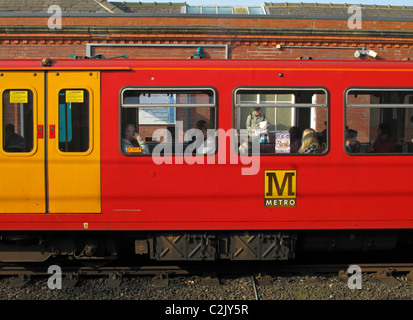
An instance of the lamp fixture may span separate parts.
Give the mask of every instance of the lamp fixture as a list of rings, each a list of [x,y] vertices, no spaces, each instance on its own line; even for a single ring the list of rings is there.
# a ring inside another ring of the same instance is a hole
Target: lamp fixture
[[[363,47],[361,48],[363,49],[357,50],[355,51],[354,56],[354,57],[358,58],[362,56],[368,56],[374,58],[376,58],[377,54],[378,53],[372,50],[368,50]]]

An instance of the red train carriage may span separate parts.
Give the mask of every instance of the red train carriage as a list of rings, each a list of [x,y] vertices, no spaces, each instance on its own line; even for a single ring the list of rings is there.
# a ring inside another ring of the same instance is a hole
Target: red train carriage
[[[330,249],[373,250],[392,249],[402,241],[409,244],[413,218],[410,207],[413,191],[413,171],[411,167],[413,151],[413,87],[411,83],[413,68],[409,62],[268,61],[158,60],[85,60],[50,61],[20,60],[0,61],[0,102],[1,108],[0,189],[0,261],[42,261],[55,256],[86,260],[116,259],[122,250],[160,260],[281,260],[294,258],[298,247],[307,250]]]

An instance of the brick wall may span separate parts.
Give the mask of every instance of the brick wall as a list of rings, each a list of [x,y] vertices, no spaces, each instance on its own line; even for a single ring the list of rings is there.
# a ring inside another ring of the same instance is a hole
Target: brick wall
[[[413,22],[403,21],[363,21],[362,29],[353,31],[348,29],[347,20],[246,18],[177,17],[104,17],[63,17],[61,30],[51,30],[47,28],[48,17],[2,17],[0,31],[0,58],[39,58],[47,56],[53,58],[67,58],[70,54],[86,55],[86,43],[131,44],[224,44],[230,45],[230,59],[294,59],[305,56],[310,56],[314,59],[333,59],[358,60],[353,55],[356,48],[365,47],[378,52],[378,59],[399,60],[413,56],[413,36],[406,36],[406,32],[413,31]],[[102,54],[109,57],[126,54],[131,58],[190,58],[195,52],[196,48],[138,48],[96,47],[91,54]],[[203,51],[205,58],[220,59],[226,58],[224,48],[208,48]],[[321,48],[289,48],[284,46],[317,47]],[[275,45],[281,45],[282,49],[277,49]],[[354,49],[339,49],[343,47],[349,47]]]
[[[297,59],[301,57],[310,57],[315,60],[360,60],[360,58],[355,58],[353,55],[357,48],[362,46],[356,43],[344,44],[344,46],[350,46],[355,49],[341,49],[328,43],[324,43],[332,49],[324,49],[276,48],[276,43],[258,44],[246,42],[233,45],[230,49],[230,59]],[[86,45],[89,41],[83,40],[0,40],[0,59],[35,58],[51,57],[52,58],[68,58],[72,54],[79,56],[86,56]],[[125,54],[130,58],[138,58],[149,59],[154,58],[173,59],[186,59],[192,57],[196,52],[196,47],[190,48],[162,47],[116,47],[117,41],[112,41],[113,47],[94,47],[91,55],[102,54],[106,57],[110,57],[119,56]],[[390,46],[372,43],[366,45],[367,48],[377,52],[379,59],[388,60],[401,60],[406,58],[413,57],[413,45],[398,45]],[[202,51],[205,59],[225,59],[225,50],[223,47],[215,48],[204,47]],[[148,40],[144,41],[132,41],[131,44],[171,44],[171,41],[155,41]],[[214,42],[199,42],[193,41],[182,44],[217,44]],[[287,46],[300,46],[295,42],[288,42]],[[310,46],[321,46],[320,44],[311,42]],[[174,41],[173,44],[182,43],[179,41]],[[367,60],[371,58],[361,58]],[[91,42],[96,43],[93,39]]]

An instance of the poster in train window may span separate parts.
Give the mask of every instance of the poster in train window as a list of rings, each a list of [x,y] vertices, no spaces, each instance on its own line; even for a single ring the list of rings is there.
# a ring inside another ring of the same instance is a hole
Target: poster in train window
[[[175,107],[164,107],[158,106],[163,104],[168,105],[175,104],[176,98],[174,94],[158,94],[146,94],[140,95],[139,100],[139,104],[144,105],[158,105],[155,107],[139,107],[139,124],[163,124],[161,125],[174,124],[175,122]]]
[[[175,107],[140,107],[139,110],[139,125],[148,124],[152,124],[154,125],[159,124],[164,125],[171,124],[175,124]]]
[[[275,151],[277,153],[290,153],[290,133],[288,132],[276,132],[276,136]]]

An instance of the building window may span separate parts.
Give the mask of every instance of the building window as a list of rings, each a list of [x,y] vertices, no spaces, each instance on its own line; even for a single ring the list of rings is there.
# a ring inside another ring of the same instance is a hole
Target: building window
[[[219,8],[215,7],[211,7],[203,6],[205,7],[201,7],[202,11],[202,14],[216,14],[218,13],[217,10]]]
[[[254,15],[258,15],[265,14],[264,10],[260,7],[248,7],[249,13],[249,14]]]
[[[217,119],[217,111],[216,94],[214,90],[207,88],[194,89],[176,88],[126,88],[121,91],[121,119],[120,146],[123,154],[136,156],[157,153],[161,155],[184,154],[214,154],[216,150],[215,136],[202,135],[197,137],[196,133],[211,133],[216,129]],[[207,152],[202,152],[208,144]]]
[[[226,15],[237,14],[264,15],[267,14],[263,7],[257,6],[191,6],[187,5],[184,9],[186,13],[191,14],[222,14]]]
[[[402,89],[382,88],[368,89],[356,88],[347,90],[345,94],[346,102],[346,123],[344,147],[347,153],[352,154],[413,154],[413,89]]]
[[[90,146],[90,119],[89,92],[84,89],[65,89],[60,91],[59,96],[59,124],[58,128],[59,146],[59,150],[63,152],[85,152],[89,150]]]
[[[199,14],[203,13],[201,11],[201,7],[199,6],[187,6],[186,9],[186,13],[193,14]]]
[[[3,150],[7,152],[31,152],[33,148],[33,94],[31,90],[17,89],[12,89],[3,91]]]
[[[234,13],[232,11],[232,7],[217,7],[217,13],[220,14],[230,14]]]
[[[234,117],[234,123],[238,136],[238,153],[243,154],[254,154],[258,152],[262,155],[303,154],[322,154],[328,151],[328,95],[324,89],[264,88],[239,88],[234,93],[235,108]],[[258,148],[253,148],[254,141]]]

